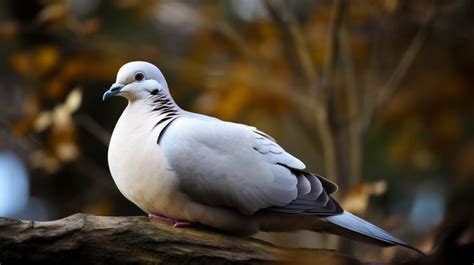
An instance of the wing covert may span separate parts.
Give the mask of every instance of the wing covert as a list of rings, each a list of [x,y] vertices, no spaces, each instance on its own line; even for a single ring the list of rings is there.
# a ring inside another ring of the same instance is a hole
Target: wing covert
[[[168,126],[161,137],[159,147],[169,161],[171,168],[177,175],[181,189],[194,200],[204,204],[237,208],[242,214],[252,214],[259,210],[268,209],[283,212],[297,213],[332,206],[331,201],[324,190],[325,184],[314,175],[301,171],[306,167],[301,161],[288,153],[269,136],[253,127],[234,123],[226,122],[201,116],[194,115],[190,117],[179,117]]]

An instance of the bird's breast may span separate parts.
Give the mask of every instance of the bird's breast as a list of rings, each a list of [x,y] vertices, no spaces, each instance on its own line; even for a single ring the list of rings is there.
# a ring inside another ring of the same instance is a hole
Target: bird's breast
[[[175,175],[156,141],[158,137],[158,132],[154,131],[150,123],[144,122],[145,119],[136,119],[136,117],[127,117],[125,112],[117,123],[115,128],[109,145],[108,158],[109,167],[113,178],[118,188],[124,196],[146,212],[151,213],[155,212],[164,214],[166,211],[170,211],[172,206],[173,193],[177,192],[178,187]]]

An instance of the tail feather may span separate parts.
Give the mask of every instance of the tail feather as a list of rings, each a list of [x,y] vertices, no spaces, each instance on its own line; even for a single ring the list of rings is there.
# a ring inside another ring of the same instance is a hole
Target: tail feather
[[[322,218],[320,219],[324,221],[335,225],[337,226],[330,226],[324,229],[328,232],[344,236],[352,239],[383,246],[390,246],[399,245],[416,251],[423,254],[423,252],[413,247],[380,228],[346,211],[341,214]]]

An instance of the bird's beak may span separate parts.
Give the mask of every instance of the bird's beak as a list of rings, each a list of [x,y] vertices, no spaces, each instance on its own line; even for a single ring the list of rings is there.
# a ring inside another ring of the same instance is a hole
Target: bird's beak
[[[121,90],[125,85],[117,83],[115,83],[111,85],[110,89],[106,91],[103,95],[103,101],[104,101],[109,98],[119,93],[120,93]]]

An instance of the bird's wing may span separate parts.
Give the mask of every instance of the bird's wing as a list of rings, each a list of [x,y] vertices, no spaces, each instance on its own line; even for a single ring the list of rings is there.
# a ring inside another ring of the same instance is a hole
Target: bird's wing
[[[236,208],[245,214],[251,214],[263,209],[280,212],[318,214],[329,215],[341,212],[340,208],[328,194],[336,189],[335,184],[316,175],[302,171],[306,167],[301,161],[285,151],[269,136],[253,127],[199,116],[181,117],[172,122],[163,134],[159,142],[160,148],[169,162],[172,170],[176,172],[182,190],[194,200],[209,205],[224,206]]]

